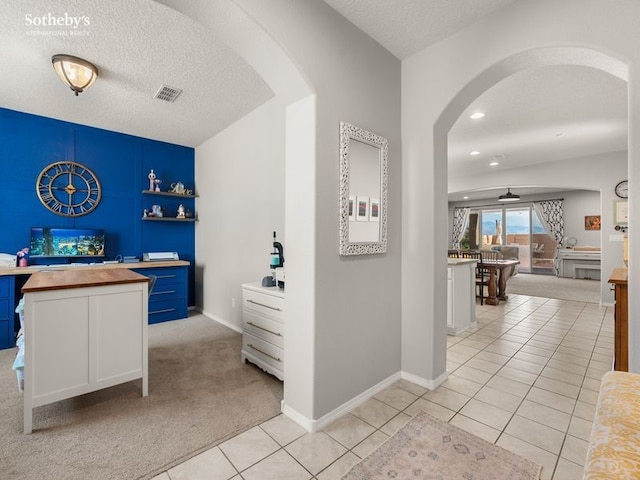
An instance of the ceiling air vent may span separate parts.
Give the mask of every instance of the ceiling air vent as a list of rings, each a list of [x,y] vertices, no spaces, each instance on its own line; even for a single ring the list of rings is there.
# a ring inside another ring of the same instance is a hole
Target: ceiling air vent
[[[164,85],[162,85],[155,95],[155,98],[165,101],[173,103],[182,92],[182,90],[177,88],[171,87]]]

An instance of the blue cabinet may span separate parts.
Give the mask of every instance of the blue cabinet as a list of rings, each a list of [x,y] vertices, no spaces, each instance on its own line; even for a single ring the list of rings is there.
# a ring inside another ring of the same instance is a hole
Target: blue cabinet
[[[176,319],[186,318],[188,314],[187,275],[187,266],[183,267],[162,267],[154,268],[132,269],[136,272],[146,276],[155,275],[157,278],[155,285],[149,297],[148,312],[148,316],[149,324],[153,324]]]
[[[14,323],[15,312],[14,297],[14,276],[7,276],[5,277],[0,277],[0,349],[5,349],[15,346]]]

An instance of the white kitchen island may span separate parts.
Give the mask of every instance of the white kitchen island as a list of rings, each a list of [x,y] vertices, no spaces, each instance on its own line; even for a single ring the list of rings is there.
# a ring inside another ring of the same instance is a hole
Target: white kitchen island
[[[32,410],[36,407],[140,378],[142,379],[142,396],[148,395],[148,347],[147,326],[148,278],[127,269],[114,269],[70,270],[50,270],[33,273],[22,289],[25,298],[24,433],[32,433]]]
[[[447,333],[454,335],[458,334],[472,326],[476,326],[475,306],[476,308],[475,283],[475,273],[477,260],[473,259],[455,258],[448,258],[447,322]]]

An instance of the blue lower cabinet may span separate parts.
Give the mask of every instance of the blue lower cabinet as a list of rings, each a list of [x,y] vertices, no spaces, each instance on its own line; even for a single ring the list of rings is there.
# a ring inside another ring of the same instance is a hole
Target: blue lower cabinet
[[[157,278],[155,285],[149,296],[148,313],[148,322],[150,324],[179,319],[186,318],[188,314],[187,275],[187,266],[183,267],[166,267],[135,269],[136,272],[146,276],[155,275]]]
[[[0,277],[0,349],[10,348],[15,346],[14,321],[15,316],[14,285],[15,280],[13,276],[8,276],[4,277]]]

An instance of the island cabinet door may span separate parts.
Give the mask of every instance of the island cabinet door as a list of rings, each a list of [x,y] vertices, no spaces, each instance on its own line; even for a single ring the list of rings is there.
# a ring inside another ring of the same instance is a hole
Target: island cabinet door
[[[147,366],[147,334],[146,313],[147,291],[146,284],[139,283],[134,285],[121,285],[29,293],[26,294],[25,329],[25,392],[33,401],[33,407],[114,385],[141,377]]]

